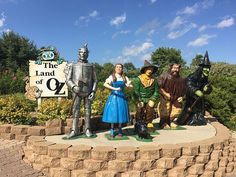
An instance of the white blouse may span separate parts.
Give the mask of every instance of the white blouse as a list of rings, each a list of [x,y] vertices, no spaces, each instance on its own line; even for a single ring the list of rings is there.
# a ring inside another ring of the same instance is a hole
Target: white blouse
[[[111,74],[106,80],[105,83],[106,83],[110,85],[111,85],[112,81],[113,83],[113,78]],[[128,88],[131,84],[131,82],[127,76],[125,76],[126,80],[126,85]],[[115,75],[117,79],[117,81],[123,81],[123,79],[121,75],[117,74],[115,74]]]

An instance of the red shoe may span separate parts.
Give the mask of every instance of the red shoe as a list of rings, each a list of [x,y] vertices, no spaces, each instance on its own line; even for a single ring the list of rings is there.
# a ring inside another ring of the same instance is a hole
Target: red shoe
[[[118,135],[117,136],[121,138],[123,136],[122,132],[122,128],[119,128]]]

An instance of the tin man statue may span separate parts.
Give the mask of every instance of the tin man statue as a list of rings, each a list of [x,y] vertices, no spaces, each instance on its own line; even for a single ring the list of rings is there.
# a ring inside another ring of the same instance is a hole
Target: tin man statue
[[[96,75],[95,66],[92,64],[88,63],[88,58],[89,52],[86,44],[85,43],[84,47],[80,48],[78,53],[79,57],[78,63],[75,64],[73,63],[68,64],[65,70],[66,80],[66,84],[67,84],[69,88],[71,88],[73,95],[73,102],[72,109],[73,119],[72,128],[70,133],[67,137],[68,139],[78,135],[79,133],[78,123],[80,115],[80,108],[82,99],[84,101],[85,119],[85,127],[84,132],[87,137],[91,137],[92,135],[90,123],[91,113],[91,104],[94,98],[96,90],[97,84],[97,79]]]

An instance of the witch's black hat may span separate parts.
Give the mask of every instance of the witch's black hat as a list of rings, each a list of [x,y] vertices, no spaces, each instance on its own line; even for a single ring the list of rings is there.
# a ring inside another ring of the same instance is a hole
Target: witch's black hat
[[[157,66],[153,65],[146,60],[144,61],[144,65],[140,70],[140,71],[142,74],[145,73],[145,69],[149,67],[152,67],[153,69],[153,74],[157,72],[158,68]]]
[[[202,61],[199,65],[199,66],[206,67],[210,68],[211,66],[208,54],[208,51],[206,51],[205,55]]]

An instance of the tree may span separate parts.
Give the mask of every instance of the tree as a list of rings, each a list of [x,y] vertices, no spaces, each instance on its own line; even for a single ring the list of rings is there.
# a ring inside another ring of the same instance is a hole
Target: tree
[[[2,39],[0,37],[0,72],[2,70],[3,66],[3,58],[2,45]]]
[[[98,81],[100,81],[100,76],[101,72],[103,69],[103,68],[100,64],[95,62],[94,64],[96,71],[96,73]]]
[[[28,60],[32,59],[32,60],[36,59],[37,55],[37,49],[35,45],[28,39],[17,34],[13,32],[8,32],[10,33],[3,33],[1,37],[0,38],[0,94],[7,94],[19,92],[24,92],[24,88],[25,84],[23,78],[27,75],[28,71]]]
[[[97,77],[98,77],[98,79],[100,82],[104,82],[106,79],[107,78],[111,75],[114,68],[114,65],[111,63],[104,63],[102,67],[102,69],[100,73],[99,73]]]
[[[236,86],[236,65],[223,63],[217,62],[219,63],[212,63],[209,80],[212,81],[213,91],[211,94],[206,97],[206,102],[208,106],[208,110],[210,111],[212,115],[218,118],[220,122],[224,124],[231,129],[236,130]]]
[[[4,33],[2,34],[2,38],[0,40],[0,69],[1,71],[8,70],[12,71],[14,73],[19,69],[20,69],[26,73],[27,71],[28,73],[28,60],[32,60],[36,59],[37,55],[37,49],[33,42],[32,42],[28,39],[18,34],[13,32],[8,32],[10,33]]]
[[[124,70],[128,71],[129,70],[135,70],[136,69],[134,65],[132,64],[134,63],[129,62],[128,63],[124,63]]]
[[[152,53],[151,58],[152,63],[159,66],[158,74],[160,74],[165,70],[168,68],[171,63],[178,63],[182,65],[186,64],[181,55],[181,51],[178,49],[165,47],[161,47],[161,48],[156,49],[156,51]]]
[[[134,63],[129,62],[128,63],[124,63],[124,71],[127,77],[132,78],[136,77],[136,75],[137,77],[139,73],[139,69],[136,68],[133,64]]]
[[[199,54],[198,54],[194,57],[196,58],[193,58],[191,63],[190,66],[192,68],[197,68],[198,66],[201,62],[203,58],[203,55]]]

